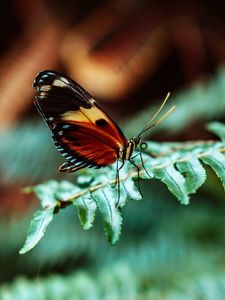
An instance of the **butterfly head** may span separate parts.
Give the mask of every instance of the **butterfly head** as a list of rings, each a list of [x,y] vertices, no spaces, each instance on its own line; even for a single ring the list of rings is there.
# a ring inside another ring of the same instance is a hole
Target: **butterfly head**
[[[139,144],[141,149],[142,150],[146,150],[148,147],[147,143],[143,141],[140,135],[136,136],[135,135],[132,139],[135,145],[135,149]]]

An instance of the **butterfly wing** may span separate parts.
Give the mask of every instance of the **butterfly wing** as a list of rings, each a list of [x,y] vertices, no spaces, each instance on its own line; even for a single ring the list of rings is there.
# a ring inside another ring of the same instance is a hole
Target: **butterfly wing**
[[[111,164],[117,160],[119,150],[120,152],[128,142],[120,129],[107,114],[97,103],[88,92],[84,90],[81,86],[71,79],[57,72],[51,71],[42,71],[37,76],[34,82],[33,87],[37,90],[38,94],[35,99],[35,104],[39,112],[42,116],[51,130],[53,139],[56,146],[59,151],[68,160],[58,169],[63,172],[73,172],[84,167],[92,167],[99,168]]]

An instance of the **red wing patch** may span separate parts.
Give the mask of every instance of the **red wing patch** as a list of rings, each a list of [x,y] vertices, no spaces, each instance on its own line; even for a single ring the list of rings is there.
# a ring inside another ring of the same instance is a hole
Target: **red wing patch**
[[[59,152],[73,165],[80,168],[83,167],[94,167],[98,168],[106,166],[111,164],[115,162],[117,158],[119,146],[114,138],[109,136],[108,134],[102,134],[100,130],[96,129],[95,126],[89,123],[88,126],[77,125],[71,124],[72,125],[67,124],[66,131],[62,131],[53,133],[53,137],[56,146]]]

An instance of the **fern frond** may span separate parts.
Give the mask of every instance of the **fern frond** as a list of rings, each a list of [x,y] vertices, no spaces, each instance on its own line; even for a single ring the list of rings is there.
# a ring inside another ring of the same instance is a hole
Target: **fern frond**
[[[98,207],[102,217],[104,230],[109,241],[113,243],[118,241],[121,231],[122,218],[120,210],[127,202],[127,199],[140,200],[141,196],[136,187],[133,180],[136,180],[138,175],[137,171],[131,164],[127,163],[121,172],[120,179],[121,187],[119,203],[118,202],[118,191],[111,186],[115,183],[115,165],[99,171],[100,172],[87,169],[84,173],[88,175],[88,181],[84,181],[84,174],[78,179],[77,184],[65,181],[60,182],[52,181],[33,187],[28,188],[27,191],[36,193],[39,198],[43,210],[34,215],[34,219],[31,222],[30,228],[26,242],[20,253],[25,253],[34,247],[43,236],[47,226],[53,219],[53,215],[63,208],[73,203],[78,209],[82,225],[89,229],[92,225],[94,219],[96,207]],[[158,179],[163,182],[177,199],[183,204],[189,204],[189,195],[193,193],[204,183],[206,176],[202,163],[209,165],[220,179],[225,187],[225,157],[223,153],[225,150],[225,145],[224,141],[202,141],[198,142],[176,143],[160,143],[148,142],[148,148],[149,150],[142,154],[144,159],[145,169],[143,167],[140,172],[140,178],[146,179],[146,169],[153,175],[149,179]],[[224,125],[217,123],[216,127],[219,132],[224,130]],[[89,207],[87,200],[93,204]],[[141,162],[137,160],[138,165],[141,167]],[[81,204],[82,202],[82,214],[80,215]]]

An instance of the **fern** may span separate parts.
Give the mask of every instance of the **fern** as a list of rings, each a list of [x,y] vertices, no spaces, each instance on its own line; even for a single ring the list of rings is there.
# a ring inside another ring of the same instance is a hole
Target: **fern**
[[[140,200],[141,196],[134,182],[138,176],[137,171],[131,164],[127,163],[120,173],[120,198],[118,204],[118,189],[111,187],[115,182],[115,171],[116,166],[109,167],[99,171],[99,172],[87,169],[83,174],[78,177],[76,184],[67,181],[57,182],[52,180],[36,186],[27,188],[26,192],[34,192],[40,200],[42,209],[35,213],[34,217],[31,222],[27,238],[24,246],[20,251],[21,255],[34,247],[42,238],[47,227],[54,218],[54,214],[66,206],[73,204],[77,207],[79,218],[84,229],[90,229],[93,223],[96,210],[98,208],[101,214],[104,230],[109,241],[112,245],[119,240],[122,222],[121,208],[126,204],[128,199]],[[225,126],[215,122],[209,125],[209,129],[218,134],[222,140],[218,141],[175,143],[162,143],[148,142],[148,150],[143,155],[145,167],[152,177],[147,176],[145,169],[141,169],[140,174],[140,178],[145,179],[157,179],[163,182],[174,196],[183,204],[189,204],[189,195],[196,192],[199,187],[203,184],[206,178],[205,171],[201,163],[209,165],[220,179],[225,187],[225,157],[223,153],[225,150],[224,136]],[[140,160],[136,159],[136,164],[142,165]]]

